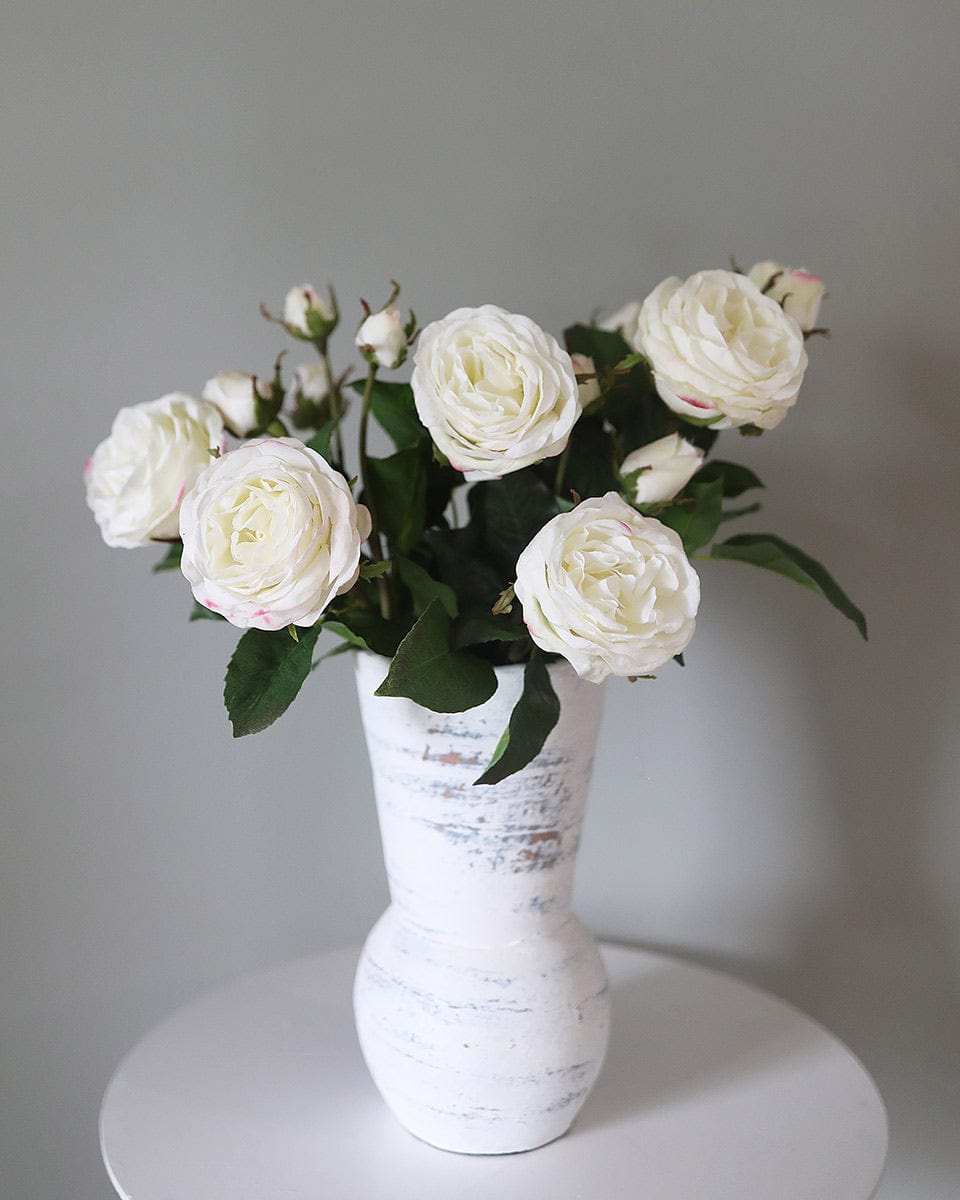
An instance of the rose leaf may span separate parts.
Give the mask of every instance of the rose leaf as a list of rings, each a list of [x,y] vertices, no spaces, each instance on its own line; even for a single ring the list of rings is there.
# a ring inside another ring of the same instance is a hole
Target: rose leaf
[[[368,460],[368,481],[372,496],[372,507],[378,516],[382,533],[386,536],[392,551],[403,553],[413,548],[420,539],[426,525],[427,472],[423,446],[411,446],[385,458]]]
[[[679,534],[683,542],[685,551],[689,554],[709,543],[716,533],[722,519],[723,484],[721,479],[716,479],[711,482],[690,484],[669,507],[658,513],[658,519]]]
[[[487,607],[469,610],[455,620],[452,633],[452,643],[455,649],[492,642],[515,642],[528,635],[522,624],[506,615],[494,615]]]
[[[530,763],[542,749],[547,737],[556,724],[560,714],[560,703],[553,689],[547,668],[543,662],[534,660],[525,666],[523,691],[512,712],[508,725],[495,750],[488,768],[474,783],[490,785],[501,781]]]
[[[397,450],[407,449],[429,441],[429,433],[420,421],[416,411],[412,390],[409,384],[377,380],[373,383],[371,393],[371,410],[374,417],[393,442]],[[360,379],[350,384],[351,388],[359,394],[363,393],[367,381]]]
[[[234,738],[262,731],[280,717],[296,696],[311,669],[313,650],[321,630],[320,624],[300,631],[299,641],[294,641],[285,630],[270,632],[250,628],[241,638],[228,665],[224,688],[224,700],[233,729]]]
[[[406,697],[435,712],[458,712],[481,705],[495,693],[497,684],[493,665],[465,652],[452,650],[450,645],[451,619],[440,600],[433,599],[398,647],[387,675],[375,694],[379,696]]]
[[[401,581],[410,593],[413,603],[414,612],[418,615],[422,614],[433,599],[438,599],[450,617],[456,617],[458,610],[456,594],[452,587],[433,578],[427,570],[414,561],[396,555],[393,561]]]
[[[718,479],[722,481],[724,498],[736,498],[748,490],[765,487],[753,471],[741,465],[721,460],[710,460],[695,474],[693,483],[707,483]]]
[[[178,541],[171,544],[165,556],[152,566],[152,573],[159,573],[171,570],[179,570],[183,551],[183,546],[182,542]]]
[[[517,558],[534,536],[558,511],[556,499],[546,483],[531,473],[522,471],[506,475],[503,479],[480,482],[471,489],[468,500],[472,520],[478,537],[507,580],[512,579]]]
[[[778,573],[807,587],[822,596],[855,624],[862,637],[867,640],[867,625],[865,615],[849,598],[823,566],[792,545],[771,534],[741,534],[711,547],[710,558],[733,560],[750,563]]]
[[[576,324],[564,330],[564,340],[569,354],[581,354],[590,357],[599,371],[614,368],[631,354],[631,348],[620,333],[604,330],[594,326]]]

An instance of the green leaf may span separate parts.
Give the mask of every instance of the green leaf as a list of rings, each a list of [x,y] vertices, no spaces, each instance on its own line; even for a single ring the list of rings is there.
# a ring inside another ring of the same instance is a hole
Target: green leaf
[[[224,621],[223,615],[208,608],[195,600],[189,616],[189,621],[205,620]]]
[[[433,578],[427,570],[412,560],[397,556],[394,560],[400,580],[410,593],[415,613],[420,616],[434,599],[439,600],[444,609],[451,618],[456,617],[458,610],[456,594],[450,586]]]
[[[452,633],[452,645],[456,649],[493,642],[513,642],[527,636],[524,628],[506,615],[495,615],[487,609],[479,608],[465,613],[454,621]]]
[[[434,599],[399,645],[386,678],[377,690],[376,695],[406,697],[435,712],[459,712],[482,704],[495,693],[497,682],[492,664],[466,653],[452,650],[450,645],[451,619],[439,599]]]
[[[482,549],[475,528],[467,527],[458,529],[440,528],[428,529],[425,540],[434,557],[434,572],[456,592],[462,610],[470,606],[480,604],[488,608],[493,605],[512,572],[512,566],[506,573],[488,560]]]
[[[230,661],[225,678],[224,700],[236,738],[264,730],[281,716],[296,696],[311,669],[313,651],[321,629],[319,624],[301,631],[299,641],[294,641],[285,629],[272,632],[250,629],[242,636]]]
[[[444,514],[454,489],[464,483],[463,475],[450,467],[437,462],[431,457],[427,465],[426,506],[426,522],[428,526],[446,525]]]
[[[318,453],[326,460],[330,461],[330,445],[333,433],[339,424],[339,420],[330,419],[325,421],[312,437],[305,443],[307,447]]]
[[[364,579],[375,579],[383,576],[390,570],[390,560],[383,560],[378,562],[368,561],[362,562],[360,568],[360,577]]]
[[[605,430],[602,418],[581,417],[571,432],[568,460],[563,488],[568,495],[571,490],[584,497],[602,495],[619,487],[614,461],[615,455],[611,435]]]
[[[751,489],[764,488],[763,484],[753,471],[741,465],[721,460],[712,460],[703,465],[693,478],[694,483],[712,482],[718,479],[722,481],[724,498],[734,498]]]
[[[398,450],[406,449],[429,441],[429,433],[420,421],[416,411],[412,390],[409,384],[392,382],[375,379],[371,391],[371,411],[375,419],[391,439]],[[351,388],[359,394],[363,393],[367,381],[362,379],[349,384]]]
[[[348,648],[355,648],[369,652],[370,648],[365,639],[340,621],[332,620],[323,621],[322,629],[333,633],[343,638]]]
[[[385,621],[375,609],[346,605],[335,610],[329,609],[322,627],[342,637],[351,645],[359,649],[365,649],[388,658],[395,653],[403,632],[394,623]]]
[[[392,551],[403,553],[410,551],[420,539],[426,525],[427,467],[423,447],[415,446],[398,451],[390,457],[382,459],[370,459],[368,463],[368,483],[373,495],[373,507],[377,515],[382,533],[386,536]]]
[[[761,511],[762,505],[757,502],[737,508],[724,510],[721,519],[722,523]]]
[[[525,666],[523,692],[512,712],[508,726],[495,750],[489,766],[474,783],[488,785],[497,783],[529,764],[542,749],[547,737],[556,724],[560,714],[560,703],[553,689],[547,668],[542,661],[534,660]]]
[[[614,368],[632,353],[631,348],[620,333],[603,330],[595,326],[576,324],[564,330],[564,340],[569,354],[583,354],[592,358],[598,371]]]
[[[346,641],[335,644],[335,645],[312,661],[311,672],[316,670],[323,662],[331,658],[341,655],[354,649],[355,647]]]
[[[863,638],[867,641],[867,624],[863,612],[855,606],[823,566],[792,545],[771,534],[741,534],[711,547],[710,557],[716,559],[736,560],[753,564],[775,572],[795,581],[821,595],[855,624]]]
[[[685,551],[689,554],[710,542],[715,535],[722,519],[722,503],[723,489],[722,480],[718,479],[708,483],[692,483],[666,508],[656,513],[657,519],[678,533],[683,541]]]
[[[171,544],[164,557],[152,566],[152,573],[159,573],[172,570],[179,570],[183,549],[182,542],[177,541]]]
[[[614,367],[615,374],[628,374],[637,366],[648,361],[643,353],[631,353]]]
[[[503,479],[480,482],[471,489],[468,498],[471,515],[477,526],[477,536],[503,573],[505,582],[513,579],[517,558],[541,527],[558,512],[557,501],[547,484],[532,473],[522,471],[507,475]]]

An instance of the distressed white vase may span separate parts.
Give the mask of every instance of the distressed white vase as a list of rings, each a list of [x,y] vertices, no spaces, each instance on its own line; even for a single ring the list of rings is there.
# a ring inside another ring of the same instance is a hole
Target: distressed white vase
[[[570,1127],[599,1074],[609,1035],[609,1003],[605,972],[594,941],[571,911],[573,875],[602,706],[602,688],[580,680],[566,663],[549,667],[562,715],[540,755],[526,768],[495,786],[474,786],[507,723],[522,686],[522,667],[497,668],[499,689],[487,704],[460,714],[436,714],[406,700],[373,696],[388,667],[384,658],[358,654],[357,685],[374,782],[391,903],[364,945],[355,981],[354,1004],[359,1039],[370,1073],[389,1107],[411,1133],[434,1146],[463,1153],[494,1154],[529,1150],[556,1139]]]

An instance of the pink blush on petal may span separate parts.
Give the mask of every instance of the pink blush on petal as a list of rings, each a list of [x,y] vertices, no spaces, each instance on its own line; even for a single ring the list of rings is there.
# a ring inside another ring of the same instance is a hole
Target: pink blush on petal
[[[822,282],[821,277],[802,271],[794,271],[793,274],[798,279],[810,282]]]
[[[219,606],[212,600],[207,599],[203,601],[204,606],[211,610],[216,611]]]
[[[626,523],[622,521],[617,522],[628,534],[632,534],[632,528]]]
[[[93,456],[87,459],[83,469],[84,477],[92,470],[93,462]]]
[[[683,402],[702,410],[712,410],[714,406],[708,403],[692,397],[684,396],[677,397]]]

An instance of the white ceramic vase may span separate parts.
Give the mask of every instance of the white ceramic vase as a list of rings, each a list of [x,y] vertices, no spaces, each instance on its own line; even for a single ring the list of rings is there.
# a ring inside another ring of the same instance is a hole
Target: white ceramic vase
[[[498,691],[486,704],[461,714],[436,714],[407,700],[374,697],[388,665],[381,657],[357,654],[357,684],[375,788],[391,904],[367,938],[356,975],[354,1003],[359,1040],[372,1077],[399,1121],[414,1135],[439,1148],[476,1155],[526,1151],[556,1139],[570,1127],[599,1074],[609,1035],[608,982],[594,941],[571,911],[573,875],[602,706],[602,687],[580,681],[567,663],[550,666],[551,680],[561,702],[561,717],[539,756],[526,768],[494,786],[473,786],[493,752],[522,688],[522,667],[498,668]]]

